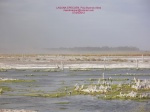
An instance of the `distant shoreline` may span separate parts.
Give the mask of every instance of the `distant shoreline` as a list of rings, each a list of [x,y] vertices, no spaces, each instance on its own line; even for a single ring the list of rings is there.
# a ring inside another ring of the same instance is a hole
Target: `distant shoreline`
[[[112,47],[105,46],[101,47],[64,47],[48,48],[31,48],[19,50],[15,49],[7,48],[3,49],[5,48],[0,48],[0,55],[3,54],[8,54],[10,55],[17,54],[15,55],[20,54],[29,54],[27,55],[33,54],[37,54],[35,55],[42,54],[46,54],[44,55],[49,54],[54,55],[58,54],[65,55],[92,55],[90,54],[95,55],[131,55],[135,54],[137,55],[146,54],[144,55],[150,54],[150,50],[146,50],[145,48],[145,50],[137,48],[137,47],[128,46]]]
[[[133,52],[127,51],[105,51],[95,52],[97,51],[86,52],[82,51],[78,52],[68,51],[70,52],[66,51],[59,51],[56,50],[47,52],[39,53],[33,53],[35,52],[31,53],[26,52],[22,53],[14,52],[13,53],[9,52],[10,53],[4,53],[0,52],[0,58],[3,57],[13,57],[13,56],[17,57],[28,56],[26,57],[35,56],[42,55],[42,56],[46,55],[44,56],[139,56],[143,55],[146,56],[150,56],[150,51],[131,51]]]
[[[51,69],[55,68],[55,69],[64,67],[62,68],[66,69],[77,68],[92,69],[96,68],[95,69],[99,68],[101,69],[105,69],[110,68],[108,69],[115,68],[132,68],[136,69],[141,68],[150,68],[150,56],[145,55],[141,55],[137,56],[138,55],[128,56],[106,56],[100,55],[102,56],[96,55],[0,55],[0,68],[7,69]]]

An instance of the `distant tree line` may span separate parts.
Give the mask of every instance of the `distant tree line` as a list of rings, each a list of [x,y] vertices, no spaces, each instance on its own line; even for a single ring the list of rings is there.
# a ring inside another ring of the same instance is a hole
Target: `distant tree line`
[[[66,48],[63,47],[59,48],[48,48],[45,50],[59,51],[140,51],[140,49],[136,47],[131,47],[125,46],[121,47],[123,46],[119,47],[111,47],[105,46],[103,47],[80,47]]]

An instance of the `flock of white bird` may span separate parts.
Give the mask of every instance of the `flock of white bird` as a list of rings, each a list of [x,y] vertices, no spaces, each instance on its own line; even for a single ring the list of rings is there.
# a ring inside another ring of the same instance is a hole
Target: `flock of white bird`
[[[134,77],[134,84],[132,85],[132,89],[133,88],[137,90],[144,89],[150,89],[150,80],[145,80],[147,79],[143,80],[137,79]]]
[[[73,90],[78,91],[80,91],[88,93],[92,93],[97,92],[105,93],[112,90],[112,86],[111,88],[110,83],[108,83],[105,81],[104,80],[102,84],[100,84],[100,79],[98,82],[98,85],[94,84],[90,85],[87,87],[86,87],[83,85],[79,86],[81,85],[77,84],[75,85],[75,89]]]
[[[122,94],[122,93],[121,91],[119,95],[116,96],[119,97],[128,97],[133,98],[137,97],[142,98],[150,98],[150,93],[144,93],[138,94],[137,92],[131,91],[130,93],[126,94]]]
[[[122,94],[122,93],[121,91],[119,95],[116,96],[121,97],[133,97],[131,98],[137,97],[137,92],[131,91],[130,93],[126,94]]]
[[[134,77],[133,81],[134,79],[134,81],[133,85],[130,87],[136,90],[146,90],[150,89],[150,80],[145,80],[147,79],[143,80],[137,79]],[[137,94],[139,93],[132,91],[127,94],[122,94],[122,93],[121,91],[119,95],[116,96],[121,97],[129,97],[136,98],[134,97],[145,98],[150,98],[150,93],[141,93]]]
[[[94,85],[90,85],[86,88],[84,88],[84,85],[81,85],[81,86],[77,84],[75,85],[75,89],[73,90],[80,91],[88,93],[100,92],[105,93],[111,90],[112,89],[111,86],[107,86],[101,85],[100,86]]]
[[[108,92],[112,90],[111,84],[106,82],[103,80],[103,84],[102,82],[101,84],[99,79],[98,84],[93,84],[86,87],[83,85],[76,84],[75,87],[74,91],[75,89],[75,91],[79,91],[87,93],[93,93],[97,92],[104,93]],[[132,83],[131,88],[135,89],[136,91],[144,89],[145,90],[149,90],[150,88],[150,80],[144,79],[146,80],[142,80],[134,78],[133,81],[134,79],[133,85]],[[132,91],[128,93],[124,93],[124,95],[121,91],[119,95],[116,96],[118,97],[128,97],[133,98],[137,97],[142,98],[150,98],[150,94],[149,92],[145,93],[139,93],[132,90]],[[119,88],[123,85],[120,84],[119,83],[117,87]]]

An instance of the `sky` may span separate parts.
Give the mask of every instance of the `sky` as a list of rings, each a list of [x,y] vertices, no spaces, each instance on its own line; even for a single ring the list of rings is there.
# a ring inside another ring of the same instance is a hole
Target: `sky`
[[[32,51],[40,49],[48,48],[71,47],[98,47],[107,46],[111,47],[126,46],[132,46],[137,47],[143,50],[150,50],[150,0],[0,0],[0,52],[6,51],[11,52],[15,52]],[[96,7],[101,7],[101,10],[95,10],[92,12],[87,12],[84,14],[73,14],[70,12],[66,12],[56,8],[61,6]]]

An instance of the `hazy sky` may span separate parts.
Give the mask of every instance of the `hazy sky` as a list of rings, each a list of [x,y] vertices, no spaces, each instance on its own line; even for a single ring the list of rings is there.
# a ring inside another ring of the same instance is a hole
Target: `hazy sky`
[[[82,47],[93,46],[97,47],[108,46],[112,47],[123,46],[134,46],[146,50],[150,50],[150,0],[0,0],[0,50],[5,49],[15,49],[19,50],[32,49],[42,48],[69,47]],[[96,10],[93,12],[87,12],[84,14],[73,14],[70,12],[65,12],[61,10],[55,8],[59,6],[100,6],[102,10]]]

